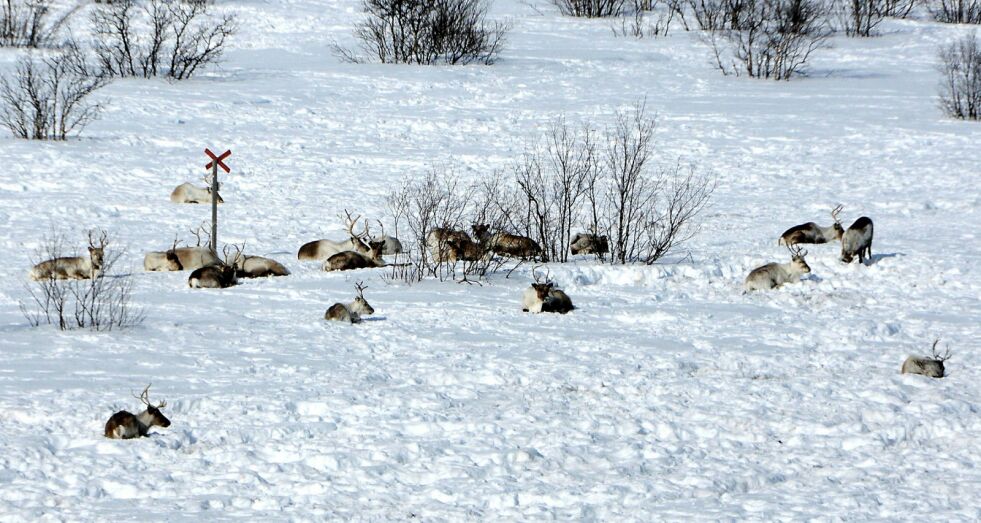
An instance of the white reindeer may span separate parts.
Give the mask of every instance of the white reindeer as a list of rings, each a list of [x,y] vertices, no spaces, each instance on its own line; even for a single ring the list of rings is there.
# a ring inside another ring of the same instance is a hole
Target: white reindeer
[[[337,303],[333,304],[325,313],[324,320],[335,321],[339,321],[349,323],[358,323],[362,322],[361,315],[369,315],[375,312],[373,308],[364,298],[363,292],[366,288],[360,280],[356,285],[357,296],[350,304]]]
[[[185,204],[201,204],[203,203],[210,204],[212,200],[211,191],[211,187],[197,187],[190,183],[183,183],[175,188],[170,195],[170,199],[172,203]],[[217,203],[221,204],[223,201],[219,193],[217,196]]]
[[[805,260],[807,251],[801,251],[800,247],[789,247],[792,257],[791,262],[782,264],[778,263],[770,263],[757,268],[750,272],[745,281],[744,285],[745,291],[766,290],[778,287],[786,283],[797,282],[803,274],[812,272]]]
[[[138,398],[146,406],[145,410],[137,415],[124,411],[120,411],[112,415],[105,425],[104,433],[105,437],[113,439],[128,439],[147,436],[149,429],[154,426],[169,427],[171,422],[159,411],[167,405],[165,400],[155,406],[150,404],[148,394],[149,384]]]
[[[362,233],[354,233],[354,228],[361,216],[352,217],[348,210],[343,210],[347,218],[341,217],[346,223],[346,228],[349,238],[344,241],[335,241],[327,239],[318,240],[306,243],[299,249],[297,257],[301,261],[317,261],[326,259],[335,254],[348,251],[368,253],[370,249],[367,244],[369,236],[367,221],[365,221]]]
[[[38,263],[31,269],[30,276],[34,281],[52,279],[95,279],[102,276],[105,257],[104,249],[108,244],[108,236],[106,231],[102,230],[97,246],[91,230],[88,234],[89,247],[88,247],[89,257],[60,257]]]
[[[563,291],[558,289],[554,289],[554,282],[550,281],[547,273],[545,277],[545,283],[539,276],[536,271],[537,267],[531,270],[536,282],[524,291],[522,302],[522,311],[527,312],[536,313],[549,312],[565,314],[575,309],[569,296]]]
[[[381,253],[384,255],[395,255],[403,252],[403,247],[398,238],[385,234],[384,230],[384,226],[380,220],[376,220],[381,230],[380,234],[371,238],[371,241],[376,242],[385,242]]]
[[[948,360],[951,356],[949,347],[947,347],[946,352],[942,355],[937,352],[937,345],[940,340],[936,339],[933,344],[930,357],[925,357],[909,356],[904,362],[901,369],[901,374],[917,374],[935,378],[943,378],[945,375],[945,369],[944,362]]]

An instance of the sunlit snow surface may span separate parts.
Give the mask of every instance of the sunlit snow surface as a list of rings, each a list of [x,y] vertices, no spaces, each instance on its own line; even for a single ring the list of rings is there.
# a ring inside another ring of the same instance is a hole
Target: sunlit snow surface
[[[979,258],[981,124],[946,120],[936,103],[936,48],[968,30],[921,21],[889,22],[878,39],[832,39],[833,48],[816,55],[809,78],[780,83],[721,76],[698,38],[677,28],[667,39],[615,39],[608,21],[562,19],[548,3],[496,2],[494,16],[514,19],[508,46],[494,67],[419,67],[341,64],[330,52],[331,39],[350,44],[357,2],[221,2],[217,9],[237,13],[242,27],[223,66],[184,83],[124,79],[103,90],[112,101],[102,120],[68,143],[31,143],[0,135],[0,520],[207,520],[245,516],[268,519],[465,520],[855,519],[974,520],[981,518],[981,373],[978,369],[981,309]],[[693,162],[721,181],[689,260],[652,267],[607,267],[585,258],[549,270],[579,308],[568,316],[523,314],[519,297],[531,278],[527,267],[481,286],[428,282],[410,287],[385,285],[379,270],[329,274],[295,259],[296,248],[313,238],[344,238],[337,214],[345,208],[384,218],[386,194],[405,176],[419,176],[433,164],[454,165],[469,180],[505,167],[557,116],[606,124],[614,111],[643,99],[658,116],[658,162]],[[128,249],[120,266],[133,273],[148,318],[139,329],[104,334],[29,328],[19,310],[32,251],[54,224],[81,242],[86,227],[108,227]],[[233,150],[221,208],[222,238],[284,262],[294,274],[213,292],[187,289],[187,273],[142,273],[142,252],[167,248],[175,235],[209,217],[209,208],[169,204],[170,189],[203,174],[203,147]],[[875,220],[874,262],[868,267],[838,263],[837,244],[809,247],[810,276],[772,293],[742,295],[745,273],[766,262],[788,260],[776,237],[788,226],[808,221],[829,222],[828,210],[840,201],[846,226],[863,214]],[[150,382],[153,399],[165,399],[172,425],[143,440],[107,441],[101,431],[111,413],[139,405],[129,394]],[[949,377],[939,380],[898,374],[906,355],[927,353],[935,336],[950,344]],[[358,279],[377,314],[359,326],[328,325],[321,317],[330,303],[352,300]],[[23,51],[1,50],[0,65],[9,68]]]

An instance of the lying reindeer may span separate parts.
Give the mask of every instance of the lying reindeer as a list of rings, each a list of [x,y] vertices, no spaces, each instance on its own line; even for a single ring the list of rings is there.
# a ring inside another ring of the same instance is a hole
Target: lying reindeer
[[[580,233],[575,235],[570,243],[570,251],[572,255],[585,254],[593,254],[600,256],[609,253],[609,245],[607,236],[601,236],[594,234]]]
[[[778,241],[779,245],[791,246],[797,244],[821,244],[833,241],[841,241],[844,232],[838,215],[844,206],[838,205],[831,211],[831,215],[834,221],[833,225],[826,227],[820,227],[815,222],[810,222],[792,227],[783,233]]]
[[[299,250],[297,256],[299,261],[317,261],[326,259],[335,254],[348,251],[368,253],[370,249],[368,243],[370,238],[366,219],[362,233],[355,233],[353,230],[361,215],[353,218],[348,211],[344,210],[346,217],[341,219],[346,221],[346,228],[349,238],[344,241],[335,241],[327,239],[318,240],[306,243]]]
[[[220,265],[221,261],[210,248],[202,245],[202,233],[207,237],[206,243],[210,243],[210,236],[203,225],[197,229],[190,232],[198,239],[195,247],[177,247],[178,243],[176,239],[171,249],[167,251],[152,251],[147,253],[144,258],[144,267],[146,271],[172,271],[193,270],[212,265]]]
[[[223,250],[225,260],[216,265],[211,265],[199,268],[194,270],[189,277],[188,282],[189,287],[194,288],[225,288],[237,285],[236,268],[241,256],[241,250],[236,247],[236,255],[230,259],[227,245]]]
[[[938,339],[934,341],[930,357],[924,357],[910,356],[904,362],[901,369],[901,374],[917,374],[935,378],[943,378],[945,375],[945,369],[944,362],[948,360],[951,356],[949,346],[943,355],[939,354],[937,350],[937,345],[940,340]]]
[[[31,269],[30,278],[35,281],[53,279],[96,279],[101,277],[105,261],[105,247],[109,244],[107,232],[102,229],[97,247],[91,230],[88,234],[89,251],[89,257],[60,257],[38,263]]]
[[[745,281],[744,286],[746,291],[767,290],[778,287],[786,283],[799,281],[802,275],[812,271],[805,261],[806,251],[802,252],[800,247],[788,247],[792,255],[792,262],[783,264],[770,263],[757,268],[750,272]]]
[[[851,263],[855,255],[858,255],[860,263],[865,264],[866,259],[871,259],[871,246],[873,238],[873,223],[870,218],[863,216],[856,220],[846,231],[842,240],[841,261],[847,263]]]
[[[382,251],[384,247],[384,241],[369,243],[370,253],[366,255],[358,252],[350,251],[343,252],[332,255],[323,263],[323,271],[341,271],[368,268],[382,267],[386,265],[382,257]]]
[[[148,396],[149,384],[138,398],[147,408],[138,415],[125,411],[120,411],[112,415],[105,425],[104,435],[108,438],[115,439],[129,439],[148,436],[148,430],[154,426],[169,427],[171,423],[159,410],[166,406],[166,402],[162,401],[156,407],[150,404]]]
[[[357,295],[353,302],[348,304],[338,303],[333,304],[326,312],[324,318],[330,321],[338,321],[350,323],[358,323],[362,322],[361,315],[369,315],[374,313],[374,308],[363,298],[363,292],[366,288],[362,282],[357,282],[356,287]]]
[[[398,238],[385,234],[384,229],[384,225],[378,220],[376,220],[380,228],[381,232],[378,236],[371,237],[371,241],[379,242],[378,241],[384,242],[384,246],[382,252],[383,255],[395,255],[403,252],[403,246]]]
[[[170,195],[170,200],[172,203],[185,204],[198,204],[205,203],[209,204],[212,202],[211,187],[200,188],[190,183],[183,183],[175,188]],[[217,203],[220,204],[224,202],[219,193],[217,196]]]
[[[286,276],[291,273],[280,263],[272,259],[259,256],[247,255],[240,256],[235,264],[236,272],[236,276],[242,278],[256,278],[274,276]]]
[[[516,257],[524,259],[531,259],[541,254],[541,248],[539,244],[530,238],[524,236],[514,235],[504,232],[498,232],[490,237],[488,246],[494,253],[510,257]]]
[[[551,281],[542,282],[536,271],[533,267],[533,274],[535,281],[532,285],[523,292],[522,311],[536,313],[549,312],[565,314],[575,309],[569,296],[561,290],[553,288],[555,283]],[[545,279],[549,280],[547,273]]]

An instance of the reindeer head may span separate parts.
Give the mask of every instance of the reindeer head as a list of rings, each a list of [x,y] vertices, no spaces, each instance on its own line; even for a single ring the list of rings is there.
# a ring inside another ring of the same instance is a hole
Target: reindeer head
[[[236,280],[236,276],[241,264],[244,268],[244,257],[242,253],[244,248],[244,244],[240,247],[234,244],[230,246],[226,244],[223,248],[223,253],[224,259],[223,263],[219,268],[222,280],[234,283]],[[234,253],[229,250],[229,247],[233,247]]]
[[[104,248],[109,244],[108,239],[108,233],[104,230],[100,230],[100,236],[98,240],[95,239],[94,234],[95,231],[88,231],[88,239],[89,245],[88,249],[93,270],[100,271],[104,265]]]
[[[183,270],[183,266],[181,262],[179,257],[176,252],[179,242],[176,236],[174,242],[171,248],[165,251],[165,255],[168,266],[168,270],[173,271],[178,271]]]
[[[831,211],[831,215],[834,221],[833,227],[834,227],[836,238],[840,241],[844,234],[844,230],[842,225],[840,221],[839,214],[843,208],[843,204],[839,204]]]
[[[473,224],[471,228],[473,236],[478,242],[482,242],[487,240],[489,236],[489,232],[490,226],[486,224]]]
[[[538,274],[537,271],[538,266],[532,268],[532,274],[536,283],[531,284],[532,288],[534,289],[539,300],[543,301],[549,296],[549,292],[553,289],[555,283],[551,281],[549,272],[546,268],[546,274],[543,276]]]
[[[146,407],[146,411],[152,418],[151,425],[155,425],[163,427],[169,427],[171,423],[169,419],[164,416],[160,410],[166,406],[166,401],[162,401],[155,406],[150,403],[148,393],[151,384],[148,384],[140,396],[133,395],[142,402]]]
[[[367,287],[363,285],[363,281],[359,281],[356,285],[357,296],[351,306],[351,310],[359,314],[369,315],[375,312],[373,308],[365,299],[363,295],[363,292]]]
[[[376,241],[369,241],[368,245],[370,250],[370,255],[373,259],[380,260],[385,246],[385,240],[378,240]]]
[[[810,266],[806,263],[805,258],[807,251],[796,245],[787,247],[792,256],[792,265],[797,272],[803,273],[807,273],[811,272]]]

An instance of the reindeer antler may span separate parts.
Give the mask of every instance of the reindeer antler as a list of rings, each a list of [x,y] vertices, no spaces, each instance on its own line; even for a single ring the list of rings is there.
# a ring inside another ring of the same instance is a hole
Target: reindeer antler
[[[384,230],[384,226],[382,222],[381,221],[376,219],[375,221],[376,221],[380,228],[381,233],[379,234],[382,236],[386,235],[385,234]]]
[[[244,241],[240,248],[237,244],[226,244],[223,248],[222,253],[223,251],[224,261],[225,265],[230,267],[235,266],[242,256],[246,243]],[[229,249],[230,247],[234,249],[235,253],[233,258],[229,261],[230,256]]]
[[[146,386],[142,393],[138,396],[134,393],[131,392],[135,398],[139,399],[145,405],[149,407],[151,404],[149,400],[148,392],[150,387],[152,383]],[[161,401],[155,408],[164,408],[166,405],[166,401]]]
[[[943,355],[939,354],[937,350],[937,346],[941,338],[937,338],[933,343],[931,353],[933,359],[942,362],[948,360],[951,356],[949,345],[945,346],[945,351]]]
[[[835,223],[840,223],[839,214],[843,208],[843,204],[839,204],[831,211],[831,215]]]
[[[792,255],[792,257],[800,257],[802,258],[806,256],[808,251],[804,250],[800,246],[796,244],[792,246],[788,245],[788,249]]]
[[[359,297],[363,298],[363,291],[368,288],[363,284],[363,281],[358,281],[355,285],[358,296]]]
[[[103,248],[109,244],[107,231],[103,229],[99,229],[100,234],[98,242],[99,244],[97,248]],[[95,229],[88,231],[88,241],[90,247],[96,248],[96,243],[93,234],[95,233]]]
[[[538,274],[537,269],[543,265],[536,265],[538,266],[533,266],[532,270],[532,274],[536,283],[547,283],[552,280],[550,280],[550,272],[546,267],[546,272],[544,282],[542,280]]]
[[[202,233],[207,239],[207,243],[211,243],[211,236],[206,223],[202,222],[196,229],[190,229],[191,234],[196,238],[196,246],[201,246],[201,239]]]

